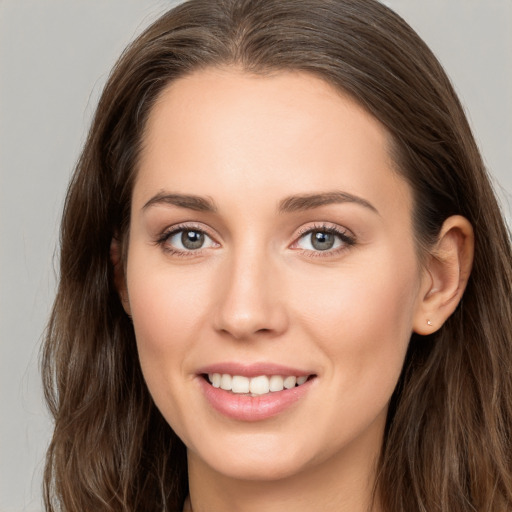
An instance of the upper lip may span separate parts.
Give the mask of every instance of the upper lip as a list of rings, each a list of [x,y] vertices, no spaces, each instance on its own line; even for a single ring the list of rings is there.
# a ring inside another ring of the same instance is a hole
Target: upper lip
[[[249,378],[264,375],[297,376],[295,377],[313,375],[314,372],[273,363],[267,362],[250,363],[230,362],[221,362],[207,365],[198,369],[197,374],[210,374],[214,373],[234,375],[244,376]]]

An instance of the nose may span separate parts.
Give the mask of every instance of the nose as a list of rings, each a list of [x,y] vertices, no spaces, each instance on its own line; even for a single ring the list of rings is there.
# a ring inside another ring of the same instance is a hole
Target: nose
[[[279,269],[269,256],[262,251],[253,251],[249,250],[231,258],[227,261],[223,272],[219,276],[219,284],[216,291],[217,299],[216,313],[214,317],[214,326],[217,331],[229,335],[238,340],[250,339],[256,337],[276,337],[285,332],[288,326],[285,291],[279,276]]]

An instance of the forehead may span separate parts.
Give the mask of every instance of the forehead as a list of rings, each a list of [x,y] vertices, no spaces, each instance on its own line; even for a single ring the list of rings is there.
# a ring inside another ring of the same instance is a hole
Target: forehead
[[[256,207],[264,197],[279,200],[281,196],[336,189],[364,197],[385,207],[390,198],[403,197],[407,209],[410,205],[409,187],[395,170],[389,151],[389,136],[382,124],[350,98],[315,76],[298,72],[281,72],[269,75],[251,75],[236,69],[210,69],[199,71],[173,82],[161,93],[150,114],[145,131],[138,175],[134,192],[134,203],[164,189],[198,195],[218,195],[219,199],[239,197]]]

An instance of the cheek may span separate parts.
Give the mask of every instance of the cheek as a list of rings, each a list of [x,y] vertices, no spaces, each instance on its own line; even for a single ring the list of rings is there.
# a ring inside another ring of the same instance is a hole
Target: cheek
[[[208,281],[200,276],[191,283],[190,275],[186,276],[178,271],[170,272],[168,266],[155,262],[151,263],[151,258],[138,259],[134,253],[132,273],[128,267],[128,283],[129,296],[140,364],[147,387],[157,407],[176,433],[185,443],[189,442],[189,433],[192,429],[187,424],[187,415],[183,412],[191,409],[189,397],[184,391],[184,386],[193,379],[191,361],[197,352],[200,338],[201,320],[208,306],[205,299],[211,295],[208,285]],[[137,265],[144,260],[144,266]]]
[[[155,255],[153,251],[138,250],[135,248],[129,258],[127,270],[127,283],[130,305],[135,323],[143,335],[149,335],[151,339],[157,336],[162,344],[167,347],[168,342],[180,338],[181,332],[191,332],[201,311],[205,304],[205,297],[208,297],[209,283],[208,279],[200,269],[191,275],[190,270],[171,267],[160,254]],[[159,343],[154,338],[153,343]]]
[[[350,332],[350,338],[373,330],[384,336],[392,331],[403,334],[404,330],[410,333],[419,285],[418,271],[415,266],[407,263],[403,265],[387,264],[381,259],[368,265],[349,266],[316,279],[310,279],[298,287],[309,291],[305,294],[295,293],[302,298],[298,305],[304,312],[309,323],[316,325],[320,332],[331,333],[333,329],[342,337]]]
[[[412,330],[413,320],[419,286],[419,277],[415,257],[403,258],[400,265],[390,263],[394,260],[391,252],[388,257],[381,255],[363,265],[349,266],[341,269],[336,279],[318,279],[307,297],[307,305],[302,303],[304,329],[309,332],[309,337],[319,345],[328,358],[327,372],[332,373],[332,378],[343,392],[358,391],[350,396],[373,394],[380,402],[387,401],[395,386],[400,373]]]
[[[138,253],[135,248],[130,256],[127,271],[128,277],[127,281],[130,305],[141,366],[147,383],[154,398],[170,388],[169,384],[179,378],[189,378],[190,372],[187,362],[199,338],[199,329],[207,307],[206,299],[211,296],[208,279],[198,274],[191,282],[190,276],[178,268],[170,272],[166,263],[143,252]]]

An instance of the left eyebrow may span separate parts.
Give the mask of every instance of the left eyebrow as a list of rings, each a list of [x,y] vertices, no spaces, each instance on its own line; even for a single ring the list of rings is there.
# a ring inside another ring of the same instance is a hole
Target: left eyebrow
[[[279,213],[288,213],[308,210],[331,204],[344,203],[354,203],[362,206],[378,214],[379,214],[378,210],[369,202],[362,198],[346,192],[338,191],[333,191],[324,193],[296,195],[288,197],[281,201],[280,201],[278,209]]]

